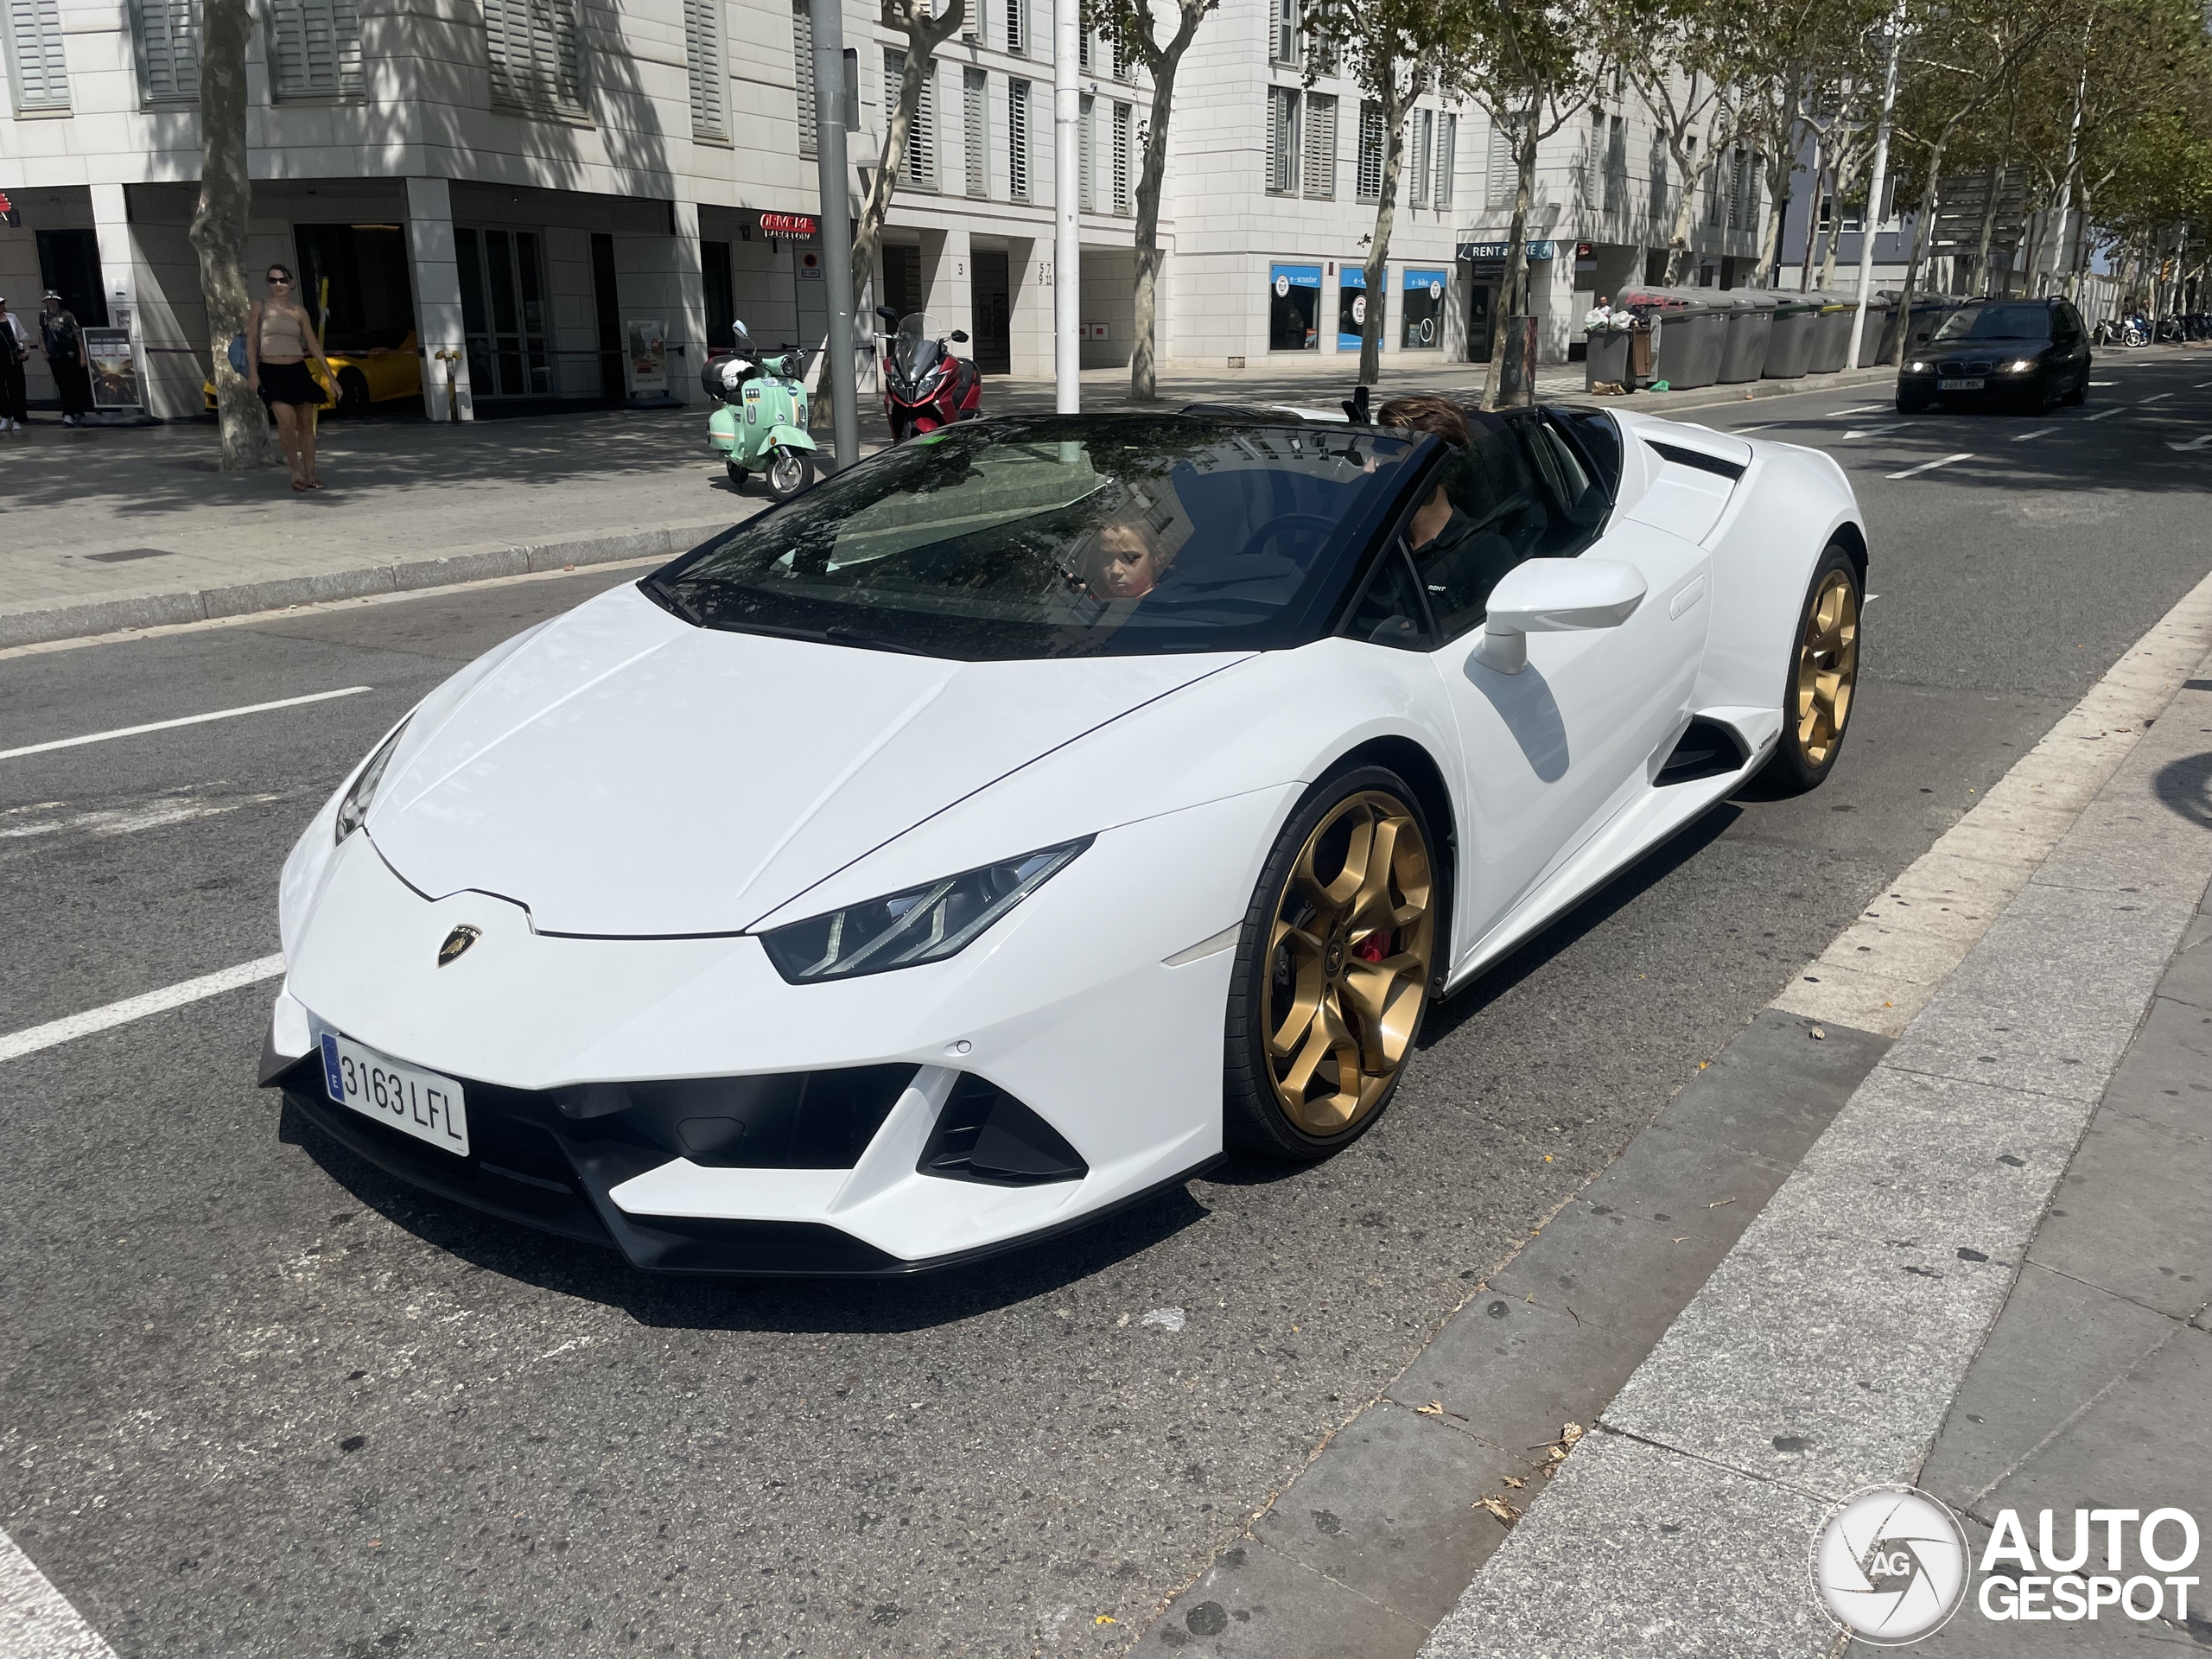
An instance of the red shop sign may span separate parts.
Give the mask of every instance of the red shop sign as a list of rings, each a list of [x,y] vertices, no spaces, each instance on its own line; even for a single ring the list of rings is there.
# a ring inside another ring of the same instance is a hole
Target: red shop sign
[[[772,237],[810,238],[817,234],[817,221],[812,216],[778,213],[762,213],[760,222],[764,233]]]

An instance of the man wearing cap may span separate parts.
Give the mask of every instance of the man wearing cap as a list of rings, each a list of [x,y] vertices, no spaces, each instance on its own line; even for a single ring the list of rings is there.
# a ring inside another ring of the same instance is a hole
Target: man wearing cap
[[[75,426],[92,409],[91,385],[86,362],[82,334],[77,318],[66,308],[60,293],[50,289],[43,296],[43,308],[39,321],[42,348],[60,394],[65,426]]]
[[[0,432],[28,429],[27,393],[23,365],[30,351],[30,336],[23,323],[9,310],[5,296],[0,296]]]

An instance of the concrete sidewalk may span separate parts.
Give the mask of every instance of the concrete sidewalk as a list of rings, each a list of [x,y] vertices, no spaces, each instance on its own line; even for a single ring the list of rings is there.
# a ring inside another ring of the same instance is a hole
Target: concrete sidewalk
[[[70,429],[47,421],[0,442],[0,649],[595,563],[664,559],[767,505],[758,483],[737,493],[705,443],[705,410],[595,410],[448,426],[400,417],[324,423],[319,467],[329,488],[297,495],[281,467],[245,475],[217,472],[212,424]],[[1162,375],[1159,387],[1165,407],[1196,401],[1335,403],[1348,392],[1355,363],[1342,357],[1235,373]],[[1478,397],[1479,365],[1438,363],[1420,371],[1389,369],[1378,394],[1432,389]],[[996,412],[1047,411],[1053,402],[1050,383],[991,381],[986,407]],[[1635,406],[1671,411],[1742,401],[1745,387],[1634,397]],[[1087,408],[1128,406],[1127,372],[1094,370],[1084,377]],[[1758,383],[1757,388],[1823,390],[1889,373],[1866,371],[1800,383]],[[1580,368],[1541,383],[1546,397],[1580,396]],[[888,435],[874,416],[863,425],[864,448],[880,446]]]

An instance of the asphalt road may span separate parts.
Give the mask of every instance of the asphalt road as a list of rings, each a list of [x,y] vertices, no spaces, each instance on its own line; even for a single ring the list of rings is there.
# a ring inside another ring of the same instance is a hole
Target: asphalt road
[[[649,1279],[607,1257],[418,1198],[287,1116],[251,1083],[272,982],[0,1064],[0,1523],[126,1659],[315,1656],[1120,1652],[1333,1430],[1397,1372],[1482,1275],[1583,1181],[2178,597],[2212,568],[2212,451],[2168,448],[2212,431],[2212,357],[2168,352],[2107,362],[2086,411],[1900,418],[1863,391],[1764,401],[1706,419],[1832,450],[1862,492],[1874,549],[1859,708],[1839,771],[1817,795],[1721,809],[1440,1009],[1391,1114],[1344,1156],[1300,1173],[1238,1167],[1047,1249],[915,1284],[756,1286]],[[0,763],[1,1033],[273,953],[275,876],[289,842],[338,777],[421,694],[481,649],[621,577],[601,572],[0,660],[0,748],[351,685],[366,694]]]

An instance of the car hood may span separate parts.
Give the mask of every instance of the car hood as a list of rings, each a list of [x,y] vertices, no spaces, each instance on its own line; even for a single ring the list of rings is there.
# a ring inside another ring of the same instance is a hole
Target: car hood
[[[1141,657],[968,663],[698,628],[668,615],[627,583],[540,629],[444,709],[435,696],[404,739],[367,820],[370,837],[396,874],[431,899],[472,889],[524,905],[537,931],[605,937],[662,937],[739,931],[858,857],[1039,756],[1237,659],[1230,656]]]

